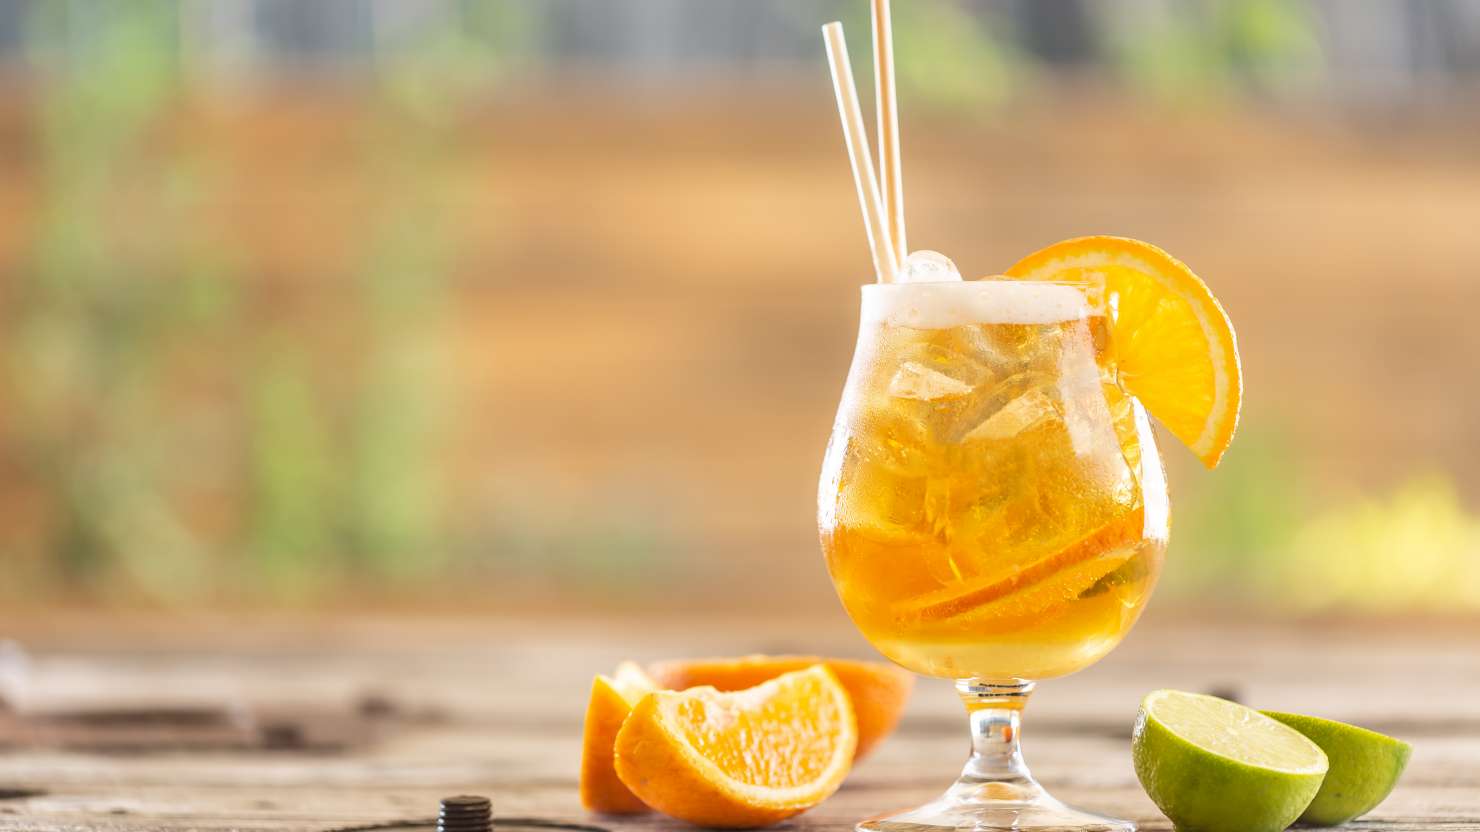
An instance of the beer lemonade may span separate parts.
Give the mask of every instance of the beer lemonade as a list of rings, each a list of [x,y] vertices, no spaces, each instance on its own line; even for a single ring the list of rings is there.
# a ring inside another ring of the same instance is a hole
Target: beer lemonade
[[[984,279],[964,280],[948,256],[907,248],[887,0],[873,3],[879,157],[874,165],[840,24],[823,27],[839,112],[875,268],[875,282],[862,288],[857,343],[819,478],[817,519],[822,550],[838,596],[855,625],[878,651],[910,671],[954,681],[970,718],[972,753],[958,781],[940,798],[916,809],[862,821],[865,832],[920,832],[932,829],[1135,829],[1134,824],[1072,809],[1052,797],[1031,777],[1018,747],[1021,713],[1036,683],[1075,672],[1103,658],[1123,639],[1145,607],[1162,569],[1170,517],[1165,473],[1150,424],[1153,417],[1212,468],[1233,439],[1243,382],[1232,325],[1205,284],[1184,264],[1150,243],[1114,236],[1082,237],[1053,244]]]

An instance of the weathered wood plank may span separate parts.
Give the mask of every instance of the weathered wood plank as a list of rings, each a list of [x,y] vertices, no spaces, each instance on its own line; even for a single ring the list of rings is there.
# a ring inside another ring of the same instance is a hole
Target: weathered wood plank
[[[23,632],[30,657],[0,669],[0,693],[28,713],[118,703],[314,709],[327,714],[353,711],[371,693],[388,712],[376,741],[339,751],[199,749],[150,753],[100,754],[41,747],[0,750],[0,830],[317,830],[431,816],[439,796],[461,792],[488,794],[500,815],[594,824],[614,832],[676,832],[686,826],[657,816],[634,819],[593,818],[579,809],[575,792],[580,716],[589,676],[619,659],[796,649],[793,633],[816,651],[863,655],[847,627],[774,620],[683,629],[642,623],[595,628],[572,623],[537,628],[505,621],[327,628],[313,634],[186,632],[138,641],[116,631]],[[1154,832],[1170,829],[1138,787],[1129,766],[1128,727],[1138,698],[1151,687],[1232,687],[1248,701],[1363,721],[1413,740],[1417,753],[1401,785],[1375,815],[1348,828],[1365,830],[1480,830],[1480,703],[1470,692],[1480,688],[1477,628],[1465,625],[1421,629],[1296,627],[1168,619],[1150,621],[1104,663],[1080,675],[1044,685],[1026,713],[1025,746],[1036,774],[1061,798],[1105,813],[1134,818]],[[942,790],[960,766],[965,744],[963,718],[947,684],[923,683],[898,733],[856,771],[838,795],[788,828],[844,832],[859,818],[926,800]]]
[[[373,789],[345,787],[330,790],[295,787],[190,789],[159,786],[126,790],[96,787],[31,799],[0,811],[0,829],[104,828],[121,830],[180,829],[224,830],[229,829],[315,830],[427,817],[435,813],[436,800],[450,789]],[[656,832],[689,828],[683,824],[655,815],[635,819],[592,817],[573,805],[573,783],[531,784],[462,783],[462,788],[478,787],[496,799],[500,817],[532,816],[637,832]],[[936,787],[864,781],[850,784],[824,805],[788,825],[798,829],[845,829],[861,817],[931,798]],[[1435,814],[1469,796],[1462,790],[1408,789],[1375,815],[1350,828],[1365,829],[1478,829],[1480,819]],[[1097,789],[1082,787],[1055,787],[1067,799],[1103,812],[1134,818],[1149,830],[1170,828],[1141,797],[1121,789]]]

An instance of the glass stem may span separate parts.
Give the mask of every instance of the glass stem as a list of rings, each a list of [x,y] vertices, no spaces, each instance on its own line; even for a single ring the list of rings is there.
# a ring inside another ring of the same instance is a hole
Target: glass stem
[[[968,712],[971,734],[971,754],[957,786],[979,789],[990,784],[995,784],[976,797],[991,799],[1023,799],[1038,790],[1022,758],[1019,740],[1021,713],[1034,686],[1031,682],[992,682],[965,678],[956,682],[957,690]]]

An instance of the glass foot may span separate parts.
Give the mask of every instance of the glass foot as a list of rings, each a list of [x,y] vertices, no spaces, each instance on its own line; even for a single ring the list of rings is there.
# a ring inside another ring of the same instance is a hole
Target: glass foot
[[[1061,830],[1105,832],[1133,832],[1137,828],[1133,822],[1104,817],[1072,808],[1045,793],[1037,784],[1030,781],[1026,783],[992,782],[979,784],[959,782],[941,797],[922,806],[899,813],[861,821],[855,828],[860,832],[919,832],[1011,830],[1018,832]]]
[[[972,753],[958,781],[941,797],[915,809],[866,820],[856,825],[857,832],[961,832],[1077,830],[1081,832],[1135,832],[1134,822],[1108,818],[1074,809],[1051,797],[1032,777],[1022,759],[1019,743],[1021,712],[1034,686],[1025,681],[999,682],[965,679],[957,681],[957,689],[970,715]]]

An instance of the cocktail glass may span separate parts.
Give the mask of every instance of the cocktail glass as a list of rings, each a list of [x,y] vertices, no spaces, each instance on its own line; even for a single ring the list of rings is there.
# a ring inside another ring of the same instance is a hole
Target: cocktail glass
[[[861,822],[857,829],[894,832],[935,829],[1134,829],[1134,824],[1074,810],[1050,796],[1030,775],[1019,749],[1020,714],[1036,682],[1084,669],[1114,648],[1138,618],[1161,571],[1169,512],[1164,472],[1146,414],[1116,378],[1105,315],[1094,287],[992,278],[973,281],[865,285],[858,342],[820,477],[819,531],[832,580],[852,620],[875,647],[895,662],[920,674],[953,679],[969,714],[972,752],[961,776],[940,798],[910,811]]]

